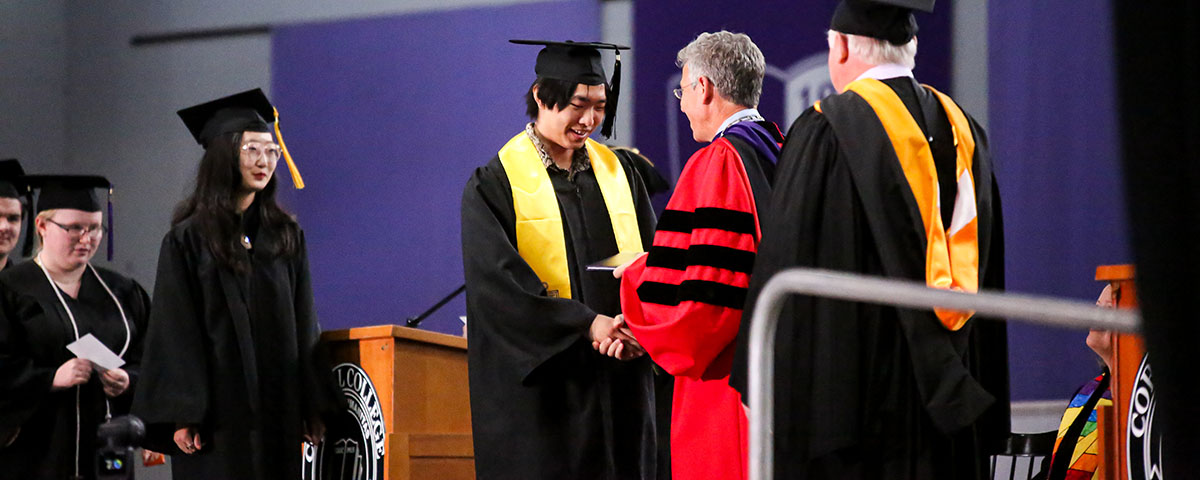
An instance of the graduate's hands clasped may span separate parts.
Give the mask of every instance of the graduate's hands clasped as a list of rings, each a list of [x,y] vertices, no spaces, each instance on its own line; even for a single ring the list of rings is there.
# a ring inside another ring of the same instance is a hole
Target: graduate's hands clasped
[[[630,360],[640,357],[646,353],[634,337],[624,322],[623,316],[611,317],[603,315],[597,315],[591,326],[590,333],[593,348],[601,354],[622,360]]]

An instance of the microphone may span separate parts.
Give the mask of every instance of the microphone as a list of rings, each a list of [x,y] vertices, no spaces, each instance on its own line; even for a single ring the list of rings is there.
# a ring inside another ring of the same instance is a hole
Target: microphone
[[[465,291],[465,284],[461,285],[451,293],[444,297],[431,307],[418,315],[406,318],[406,326],[412,328],[417,328],[422,321],[430,315],[438,310],[451,300]]]

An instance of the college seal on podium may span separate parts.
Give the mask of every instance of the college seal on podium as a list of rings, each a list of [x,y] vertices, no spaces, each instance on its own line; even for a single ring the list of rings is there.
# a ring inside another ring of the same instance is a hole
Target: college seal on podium
[[[385,428],[379,399],[372,381],[359,366],[349,363],[342,363],[333,368],[339,389],[346,398],[347,408],[326,426],[325,440],[319,445],[304,443],[303,466],[303,479],[308,480],[378,480],[384,478]]]

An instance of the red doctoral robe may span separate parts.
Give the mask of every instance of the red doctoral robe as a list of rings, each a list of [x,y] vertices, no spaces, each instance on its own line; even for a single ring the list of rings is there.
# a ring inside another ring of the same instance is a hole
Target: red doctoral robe
[[[746,122],[695,153],[688,161],[659,223],[650,252],[629,266],[622,277],[621,296],[623,315],[634,335],[655,362],[675,377],[670,437],[672,477],[676,479],[743,479],[748,477],[748,424],[739,394],[728,382],[745,296],[761,234],[755,196],[765,200],[782,136],[775,124]]]

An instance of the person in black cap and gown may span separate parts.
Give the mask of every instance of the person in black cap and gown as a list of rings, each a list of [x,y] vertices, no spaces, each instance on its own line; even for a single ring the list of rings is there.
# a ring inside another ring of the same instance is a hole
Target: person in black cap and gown
[[[22,201],[25,196],[22,192],[24,186],[21,182],[24,172],[18,160],[14,159],[0,160],[0,271],[16,264],[12,255],[21,236],[23,221],[27,219]]]
[[[178,206],[160,251],[151,325],[147,338],[142,387],[136,394],[134,412],[147,424],[152,448],[171,454],[174,480],[300,478],[302,441],[319,442],[324,430],[323,416],[335,412],[338,398],[325,356],[318,344],[320,331],[314,308],[304,235],[298,223],[276,203],[276,166],[281,156],[286,158],[297,188],[304,186],[277,133],[273,138],[267,119],[275,120],[274,109],[260,89],[255,89],[179,111],[179,115],[204,150],[193,193]]]
[[[934,0],[847,0],[838,5],[828,34],[830,79],[838,92],[805,111],[792,125],[781,154],[761,246],[754,268],[744,318],[749,318],[760,291],[773,274],[795,265],[917,281],[933,287],[967,291],[1003,289],[1003,237],[999,198],[984,130],[949,97],[916,82],[912,75],[917,44],[914,10],[932,11]],[[989,474],[988,451],[1009,432],[1006,332],[1003,324],[964,312],[905,309],[796,295],[785,302],[779,321],[775,359],[775,423],[775,479],[983,479]],[[749,403],[746,371],[750,322],[743,322],[732,383]]]
[[[605,137],[611,135],[619,87],[619,57],[611,85],[606,79],[599,50],[625,48],[609,44],[513,41],[522,44],[542,45],[535,68],[537,77],[526,94],[526,114],[533,120],[469,179],[462,196],[462,238],[470,346],[468,350],[475,466],[479,479],[653,479],[656,466],[653,380],[650,362],[615,316],[619,313],[619,285],[609,272],[585,271],[586,266],[622,252],[636,254],[650,245],[655,225],[653,211],[641,179],[627,160],[621,160],[608,148],[588,138],[600,126]],[[594,348],[607,339],[603,353]]]
[[[0,462],[4,478],[39,479],[95,478],[96,429],[106,418],[128,413],[133,390],[137,384],[142,342],[150,306],[148,295],[136,281],[107,269],[93,266],[90,261],[98,249],[105,229],[102,208],[93,189],[111,187],[106,179],[87,176],[29,176],[21,181],[39,190],[35,232],[41,243],[35,258],[0,272]],[[125,361],[122,367],[105,370],[73,355],[65,346],[90,334]]]

